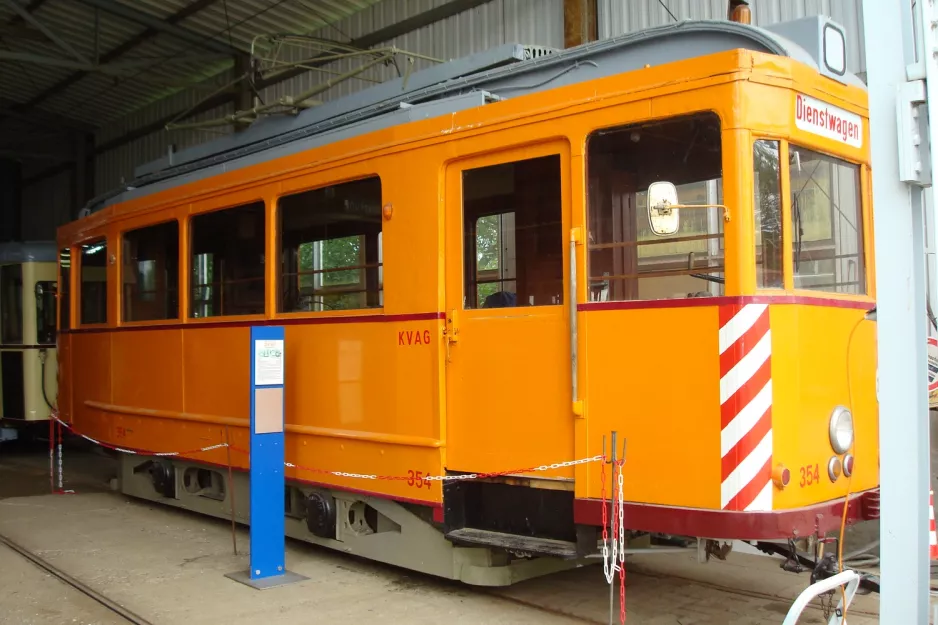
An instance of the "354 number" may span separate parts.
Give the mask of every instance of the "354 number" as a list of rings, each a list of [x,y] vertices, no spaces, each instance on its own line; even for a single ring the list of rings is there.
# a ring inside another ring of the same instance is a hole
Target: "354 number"
[[[430,490],[431,481],[423,479],[423,472],[410,470],[408,472],[409,479],[407,481],[408,486],[419,488],[425,487]]]
[[[810,486],[820,481],[819,472],[819,465],[816,464],[812,467],[811,465],[803,466],[800,469],[801,478],[800,483],[800,487]]]

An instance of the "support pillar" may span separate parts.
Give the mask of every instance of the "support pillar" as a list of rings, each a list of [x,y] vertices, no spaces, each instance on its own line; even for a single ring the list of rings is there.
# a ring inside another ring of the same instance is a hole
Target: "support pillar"
[[[926,299],[923,195],[921,189],[901,181],[900,162],[900,140],[897,124],[900,91],[907,83],[906,67],[914,62],[914,49],[910,49],[912,28],[910,1],[864,0],[862,9],[868,74],[870,128],[873,180],[873,197],[877,300],[877,314],[881,509],[881,623],[928,624],[929,574],[928,521],[929,458],[929,429],[927,403],[926,334]],[[882,42],[901,42],[906,45],[886,45]]]

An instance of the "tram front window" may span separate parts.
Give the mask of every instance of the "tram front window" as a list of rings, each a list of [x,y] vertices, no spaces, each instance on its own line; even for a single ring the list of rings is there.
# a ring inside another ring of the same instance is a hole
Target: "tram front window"
[[[646,205],[647,190],[652,182],[665,181],[675,184],[678,204],[687,205],[718,205],[723,203],[721,140],[719,118],[711,112],[696,115],[600,130],[591,134],[588,140],[589,297],[591,301],[618,301],[720,296],[724,293],[724,248],[722,211],[718,208],[680,209],[679,228],[672,234],[661,236],[652,231]]]

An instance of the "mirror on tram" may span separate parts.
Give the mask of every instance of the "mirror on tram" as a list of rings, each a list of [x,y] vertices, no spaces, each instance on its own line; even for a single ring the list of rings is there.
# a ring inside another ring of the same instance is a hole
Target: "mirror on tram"
[[[679,227],[679,209],[672,207],[678,204],[677,191],[675,185],[669,182],[654,182],[649,186],[647,194],[648,220],[652,231],[657,236],[666,236],[675,234]]]

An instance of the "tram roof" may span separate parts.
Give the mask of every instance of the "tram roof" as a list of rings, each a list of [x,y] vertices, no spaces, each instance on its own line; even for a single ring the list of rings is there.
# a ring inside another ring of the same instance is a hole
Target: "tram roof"
[[[23,242],[6,242],[0,243],[0,264],[8,264],[32,262],[56,262],[58,251],[55,241],[25,241]]]
[[[303,111],[295,116],[265,117],[245,130],[167,156],[136,168],[135,179],[90,201],[81,212],[83,216],[112,205],[272,159],[415,120],[438,117],[512,97],[517,92],[528,94],[630,71],[736,49],[744,49],[792,58],[841,83],[866,88],[863,82],[854,74],[834,72],[827,66],[825,49],[831,28],[845,41],[844,29],[825,16],[809,17],[764,28],[718,20],[686,21],[627,34],[563,50],[508,43],[495,48],[415,72],[407,78],[394,79]]]

